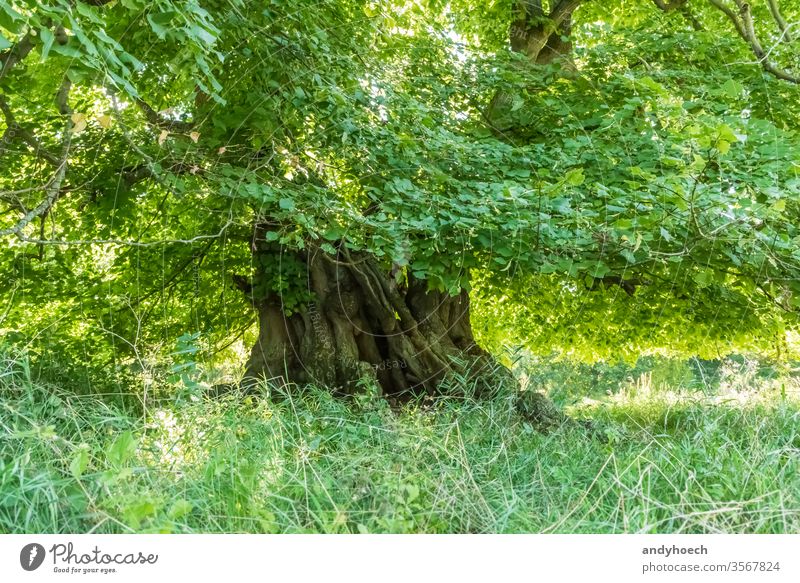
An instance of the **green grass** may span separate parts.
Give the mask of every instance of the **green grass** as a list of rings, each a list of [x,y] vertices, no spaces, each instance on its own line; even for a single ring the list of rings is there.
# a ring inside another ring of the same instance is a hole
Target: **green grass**
[[[570,414],[595,419],[592,432],[572,425],[546,434],[538,433],[516,414],[511,396],[487,401],[442,400],[435,406],[392,411],[382,399],[365,396],[352,403],[334,399],[319,390],[279,403],[230,397],[220,400],[153,404],[135,414],[105,397],[82,396],[30,380],[25,371],[6,372],[0,381],[0,531],[17,533],[62,532],[549,532],[572,533],[653,532],[667,533],[746,532],[771,533],[800,532],[800,406],[787,388],[708,395],[639,385],[570,407]]]

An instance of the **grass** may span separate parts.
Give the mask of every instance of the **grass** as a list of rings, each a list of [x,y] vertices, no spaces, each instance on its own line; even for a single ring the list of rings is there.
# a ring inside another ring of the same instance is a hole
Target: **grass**
[[[713,395],[638,382],[601,398],[579,401],[567,409],[573,416],[593,418],[594,431],[568,425],[545,435],[537,432],[516,414],[512,395],[487,401],[442,400],[434,406],[392,411],[383,400],[366,395],[348,403],[313,389],[279,404],[232,396],[214,401],[151,402],[146,411],[136,411],[96,395],[79,395],[31,379],[24,367],[7,366],[0,379],[0,532],[26,533],[133,532],[392,532],[701,533],[728,532],[769,533],[800,532],[800,406],[795,389],[739,387]]]

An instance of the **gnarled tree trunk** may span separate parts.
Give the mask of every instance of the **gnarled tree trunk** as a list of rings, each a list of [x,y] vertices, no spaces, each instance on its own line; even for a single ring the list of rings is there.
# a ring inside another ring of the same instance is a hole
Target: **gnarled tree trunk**
[[[517,18],[512,22],[509,32],[509,41],[512,50],[526,57],[528,65],[545,65],[558,64],[564,72],[574,72],[573,49],[571,37],[572,31],[572,15],[582,0],[563,0],[550,2],[551,8],[547,12],[543,7],[541,0],[521,0],[516,2]],[[514,99],[503,90],[497,90],[486,112],[486,117],[496,131],[503,132],[511,128],[514,123],[504,119],[511,109]]]
[[[268,380],[272,385],[315,384],[350,393],[363,383],[377,383],[384,395],[400,398],[417,394],[436,394],[448,386],[475,386],[479,394],[486,394],[509,382],[515,382],[511,373],[475,343],[471,327],[469,296],[466,290],[455,296],[427,289],[427,282],[411,277],[401,282],[371,255],[341,252],[336,257],[315,247],[293,256],[304,266],[312,301],[290,312],[280,294],[250,292],[258,313],[260,333],[246,367],[245,380],[251,384],[256,380]],[[260,265],[286,261],[277,244],[265,241],[264,228],[258,227],[254,249]],[[447,384],[448,377],[461,382]]]
[[[309,291],[313,292],[314,301],[288,315],[280,294],[252,297],[259,314],[260,333],[247,364],[245,380],[264,379],[278,385],[314,383],[352,393],[362,383],[377,383],[385,396],[402,397],[422,393],[432,395],[451,387],[475,386],[479,396],[491,393],[505,383],[515,383],[513,375],[475,342],[471,327],[468,291],[463,290],[456,296],[428,290],[427,282],[409,277],[400,283],[391,271],[368,254],[350,254],[344,249],[334,257],[317,248],[311,248],[295,257],[306,269]],[[520,19],[512,24],[510,38],[513,50],[526,54],[531,63],[546,64],[559,61],[565,69],[572,69],[571,16],[581,0],[562,0],[552,3],[550,14],[545,14],[540,1],[530,0],[523,3]],[[541,428],[561,424],[566,418],[540,393],[529,392],[519,397],[518,411]],[[281,250],[263,236],[267,226],[256,227],[256,241],[253,250],[257,256],[278,259]],[[502,115],[504,96],[498,91],[489,108],[488,117],[493,120]],[[448,377],[459,382],[447,383]]]

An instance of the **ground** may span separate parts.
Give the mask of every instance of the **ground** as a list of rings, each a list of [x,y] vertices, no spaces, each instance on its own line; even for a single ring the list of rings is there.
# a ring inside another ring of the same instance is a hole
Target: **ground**
[[[89,395],[80,396],[33,378],[25,369],[6,364],[0,406],[0,532],[385,532],[704,533],[727,532],[780,533],[800,531],[800,395],[792,378],[765,381],[746,375],[732,376],[713,389],[660,384],[647,374],[620,383],[606,394],[572,400],[565,410],[574,418],[592,419],[591,428],[575,422],[541,434],[518,413],[512,393],[503,393],[490,400],[455,399],[410,404],[398,412],[381,398],[365,395],[348,402],[313,388],[282,403],[231,394],[219,399],[151,400],[145,410]],[[563,397],[565,387],[546,386],[551,394]]]

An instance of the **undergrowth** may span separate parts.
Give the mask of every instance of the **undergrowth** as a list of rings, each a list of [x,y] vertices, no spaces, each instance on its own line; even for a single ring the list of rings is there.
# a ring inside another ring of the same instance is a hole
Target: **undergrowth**
[[[393,411],[384,400],[368,394],[347,402],[315,388],[279,403],[233,394],[214,400],[153,401],[143,410],[131,409],[105,395],[79,394],[34,379],[20,363],[6,363],[0,384],[0,531],[13,533],[148,532],[375,532],[518,532],[599,533],[628,532],[691,533],[719,532],[800,533],[800,408],[793,390],[738,387],[726,395],[633,384],[616,393],[570,406],[570,415],[593,419],[591,431],[576,423],[542,435],[517,415],[512,394],[485,401],[446,399]]]

